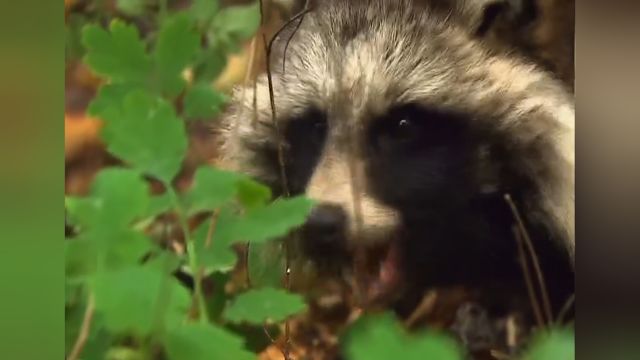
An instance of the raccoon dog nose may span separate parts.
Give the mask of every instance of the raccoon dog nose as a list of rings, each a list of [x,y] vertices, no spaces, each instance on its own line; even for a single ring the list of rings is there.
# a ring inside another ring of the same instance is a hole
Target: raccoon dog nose
[[[304,227],[306,237],[315,242],[322,243],[332,243],[339,242],[343,238],[346,219],[346,215],[343,209],[339,206],[328,204],[320,204],[313,209],[309,215],[306,223]]]
[[[317,267],[316,269],[322,273],[326,272],[332,274],[347,263],[348,255],[346,247],[347,243],[345,233],[347,222],[347,216],[344,210],[339,206],[331,204],[319,204],[310,213],[305,224],[302,229],[301,246],[301,250],[306,257],[314,262]]]

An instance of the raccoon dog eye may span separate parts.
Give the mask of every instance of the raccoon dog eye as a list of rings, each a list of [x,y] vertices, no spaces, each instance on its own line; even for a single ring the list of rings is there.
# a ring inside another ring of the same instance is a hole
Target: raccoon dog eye
[[[379,151],[409,151],[433,148],[451,142],[459,136],[463,127],[465,117],[452,112],[440,109],[426,108],[417,104],[405,104],[392,109],[384,116],[376,120],[371,130],[371,142],[374,148]]]
[[[420,112],[412,106],[405,106],[391,110],[388,114],[377,121],[372,130],[373,142],[377,149],[385,149],[396,146],[406,145],[420,140],[422,124]]]
[[[408,117],[399,119],[394,126],[390,135],[399,140],[410,140],[413,134],[415,136],[416,126],[413,120]]]

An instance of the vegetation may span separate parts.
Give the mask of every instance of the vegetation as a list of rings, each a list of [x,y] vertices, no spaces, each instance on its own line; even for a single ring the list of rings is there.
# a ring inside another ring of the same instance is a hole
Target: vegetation
[[[225,68],[227,56],[255,34],[260,24],[260,4],[219,8],[216,0],[197,0],[180,10],[168,10],[167,0],[117,0],[117,17],[102,15],[98,0],[88,4],[98,10],[67,18],[67,57],[82,55],[85,63],[105,81],[88,107],[88,114],[101,120],[100,137],[109,153],[120,160],[123,165],[106,167],[97,174],[86,196],[66,196],[65,205],[70,231],[65,242],[66,260],[66,334],[68,359],[152,359],[166,358],[176,360],[257,359],[253,329],[280,324],[307,310],[304,298],[267,279],[230,295],[225,289],[232,281],[230,274],[239,261],[233,246],[249,242],[259,250],[261,245],[278,244],[291,230],[302,224],[314,203],[303,196],[273,199],[269,188],[245,176],[207,166],[197,168],[192,185],[185,191],[179,191],[175,182],[189,147],[186,126],[191,122],[215,118],[228,98],[210,85]],[[357,321],[342,339],[343,348],[350,360],[387,359],[400,356],[404,359],[462,359],[462,351],[454,340],[436,332],[408,336],[391,314],[365,316]],[[573,359],[573,335],[554,333],[539,341],[524,359]],[[152,236],[151,226],[158,218],[176,219],[184,248],[178,251]],[[193,290],[173,275],[179,270],[192,275]],[[205,289],[205,278],[213,282],[213,289]],[[266,266],[250,256],[257,269]],[[142,34],[141,23],[153,24]],[[207,221],[193,222],[198,217]]]

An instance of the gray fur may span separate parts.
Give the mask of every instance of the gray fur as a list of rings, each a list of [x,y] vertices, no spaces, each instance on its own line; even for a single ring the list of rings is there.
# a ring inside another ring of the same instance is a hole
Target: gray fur
[[[409,101],[429,105],[461,110],[475,115],[475,126],[489,128],[509,139],[513,161],[505,165],[512,171],[529,177],[536,186],[522,205],[530,218],[549,225],[563,238],[572,258],[574,253],[574,110],[572,97],[553,76],[516,55],[496,51],[481,40],[474,37],[466,19],[456,10],[448,11],[424,5],[424,1],[394,0],[346,2],[334,0],[321,2],[306,18],[287,49],[286,70],[282,71],[282,51],[291,31],[284,31],[276,45],[272,65],[276,119],[279,128],[284,128],[287,122],[311,105],[327,111],[333,134],[347,134],[350,129],[364,127],[373,116],[382,114],[392,105]],[[258,78],[255,95],[252,87],[236,89],[230,109],[223,119],[222,144],[223,166],[248,173],[264,181],[276,183],[280,173],[264,160],[262,149],[277,146],[277,133],[272,118],[266,74]],[[332,152],[337,154],[341,142],[336,139]]]

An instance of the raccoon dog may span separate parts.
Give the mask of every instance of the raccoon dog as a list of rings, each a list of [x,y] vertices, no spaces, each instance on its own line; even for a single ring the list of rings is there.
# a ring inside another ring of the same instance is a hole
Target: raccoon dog
[[[254,86],[238,90],[223,121],[222,141],[223,163],[270,185],[276,194],[305,194],[318,202],[299,238],[305,257],[325,267],[353,262],[353,254],[366,248],[376,265],[364,291],[370,299],[382,299],[401,311],[415,305],[416,296],[431,287],[457,285],[486,290],[487,294],[525,294],[523,272],[518,260],[518,243],[513,231],[516,220],[504,196],[508,193],[519,210],[540,261],[555,315],[574,290],[574,111],[572,94],[552,74],[516,53],[496,49],[485,36],[496,17],[489,1],[469,2],[402,0],[331,0],[314,3],[297,30],[295,20],[275,41],[271,66],[274,110],[271,106],[267,74],[261,75]],[[491,311],[498,312],[511,305],[505,303]]]

